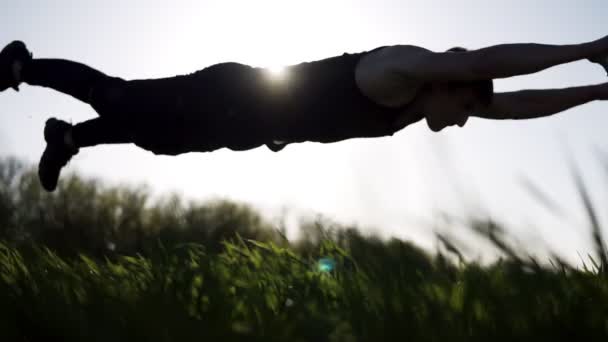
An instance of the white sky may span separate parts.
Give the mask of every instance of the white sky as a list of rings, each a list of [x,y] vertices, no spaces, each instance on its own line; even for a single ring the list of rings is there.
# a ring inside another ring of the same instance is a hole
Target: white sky
[[[571,258],[589,251],[589,234],[566,161],[568,149],[581,168],[599,206],[605,207],[606,175],[592,149],[608,150],[606,103],[594,102],[550,118],[524,121],[494,121],[472,118],[464,128],[451,127],[440,133],[432,133],[422,121],[389,138],[355,140],[333,144],[295,144],[276,154],[264,148],[246,152],[222,151],[162,158],[132,146],[106,146],[83,150],[68,168],[115,183],[149,183],[156,192],[178,191],[191,198],[225,197],[252,203],[274,215],[286,206],[295,212],[317,212],[345,223],[358,222],[428,245],[438,209],[463,217],[481,207],[497,219],[512,224],[512,233],[535,249],[542,240]],[[395,44],[416,44],[436,51],[462,45],[472,49],[494,44],[518,42],[569,44],[597,39],[608,34],[608,3],[601,1],[469,1],[449,2],[436,0],[414,1],[379,0],[371,1],[142,1],[10,1],[0,4],[0,46],[18,38],[25,41],[36,56],[64,58],[84,62],[109,74],[129,79],[162,77],[188,73],[219,62],[232,61],[268,67],[298,63]],[[95,116],[93,109],[71,98],[46,89],[23,86],[20,93],[10,91],[0,94],[0,155],[13,154],[35,163],[44,148],[42,132],[45,119],[52,115],[75,123]],[[605,82],[607,77],[600,67],[583,61],[553,68],[538,74],[495,82],[496,92],[525,88],[553,88]],[[519,182],[524,174],[566,209],[568,220],[554,218],[535,201]]]

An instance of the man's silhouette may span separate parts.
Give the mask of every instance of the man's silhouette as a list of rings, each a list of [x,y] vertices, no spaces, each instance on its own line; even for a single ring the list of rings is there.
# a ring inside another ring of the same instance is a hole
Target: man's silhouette
[[[264,145],[277,152],[289,143],[311,141],[327,143],[352,138],[389,136],[412,123],[425,119],[430,129],[436,132],[453,125],[463,126],[470,115],[492,119],[527,119],[551,115],[594,100],[608,99],[608,84],[544,90],[528,90],[500,93],[493,93],[493,79],[534,73],[559,64],[585,59],[601,64],[608,72],[608,36],[588,43],[568,45],[553,45],[530,43],[497,45],[470,51],[463,48],[453,48],[445,52],[433,52],[421,47],[406,45],[384,46],[365,52],[343,55],[287,67],[285,78],[273,77],[269,70],[232,62],[217,64],[191,74],[159,79],[127,80],[109,76],[80,63],[59,59],[34,59],[23,42],[13,41],[0,52],[0,92],[10,87],[17,90],[20,83],[48,87],[72,96],[91,105],[100,117],[73,125],[51,117],[46,123],[44,134],[47,145],[39,163],[39,176],[44,189],[52,192],[56,187],[61,169],[81,148],[103,144],[133,143],[156,154],[175,155],[190,152],[206,152],[225,147],[234,150],[245,150]]]

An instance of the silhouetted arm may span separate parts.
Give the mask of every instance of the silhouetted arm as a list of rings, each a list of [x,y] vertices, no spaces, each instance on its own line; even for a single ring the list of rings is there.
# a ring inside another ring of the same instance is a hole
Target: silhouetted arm
[[[491,119],[528,119],[549,116],[586,103],[596,100],[604,100],[608,99],[608,83],[595,85],[574,87],[559,89],[522,90],[513,92],[495,93],[491,104],[487,108],[482,108],[480,112],[472,115],[474,116]]]
[[[422,81],[467,81],[502,78],[534,73],[556,65],[588,58],[608,53],[608,36],[598,40],[586,43],[567,45],[553,45],[533,43],[524,43],[502,44],[464,52],[434,52],[420,47],[409,45],[399,45],[380,50],[395,72],[405,77]]]

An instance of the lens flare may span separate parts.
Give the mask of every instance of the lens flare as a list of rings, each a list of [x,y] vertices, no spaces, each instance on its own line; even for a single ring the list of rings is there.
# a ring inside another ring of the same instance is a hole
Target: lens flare
[[[323,258],[321,258],[318,262],[318,269],[321,273],[322,272],[328,273],[334,270],[336,263],[334,259],[327,257]]]

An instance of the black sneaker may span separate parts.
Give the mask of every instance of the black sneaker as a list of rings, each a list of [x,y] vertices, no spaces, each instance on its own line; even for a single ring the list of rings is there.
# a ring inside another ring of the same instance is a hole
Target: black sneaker
[[[19,74],[23,65],[32,59],[32,54],[27,49],[25,44],[21,41],[13,41],[0,51],[0,92],[5,90],[10,87],[17,91],[21,80],[16,77],[15,73]],[[15,62],[21,62],[16,64]],[[15,68],[19,68],[16,71]]]
[[[72,124],[53,118],[47,120],[44,131],[44,135],[47,145],[40,160],[38,173],[40,181],[44,189],[50,192],[55,191],[60,173],[62,168],[70,161],[72,157],[78,153],[78,148],[68,146],[65,141],[65,133],[72,128]]]

